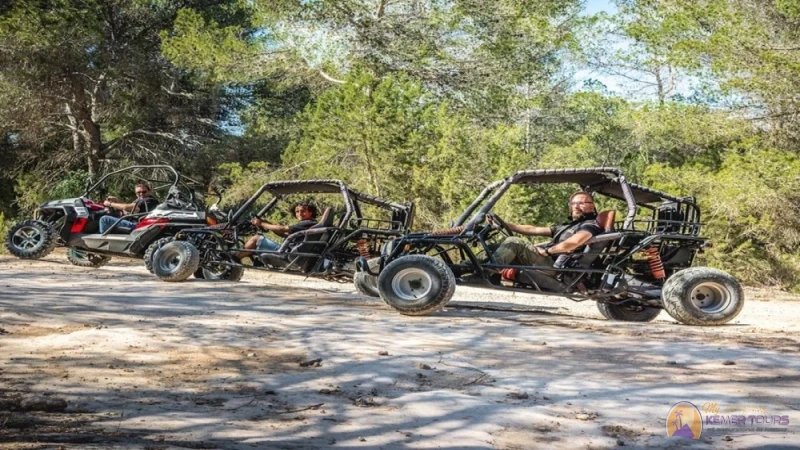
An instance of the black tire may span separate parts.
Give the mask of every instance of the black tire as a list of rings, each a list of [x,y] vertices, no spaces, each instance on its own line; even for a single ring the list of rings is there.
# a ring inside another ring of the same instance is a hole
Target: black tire
[[[450,300],[455,290],[456,281],[452,272],[445,263],[438,259],[423,255],[409,255],[398,258],[387,265],[380,274],[378,278],[378,288],[382,299],[392,308],[405,315],[424,315],[440,309]],[[416,294],[417,289],[420,293]]]
[[[683,324],[704,326],[719,325],[729,322],[741,312],[744,304],[744,294],[740,283],[732,276],[722,271],[706,267],[695,267],[682,270],[676,273],[667,280],[662,291],[662,300],[664,308],[672,317]]]
[[[356,272],[353,279],[354,284],[358,292],[365,296],[374,297],[380,297],[380,293],[378,289],[378,277],[369,274],[365,272]]]
[[[145,266],[150,273],[153,273],[152,259],[156,251],[168,243],[174,241],[174,236],[170,236],[161,238],[155,241],[150,245],[148,247],[143,255],[143,259]]]
[[[598,301],[597,306],[601,314],[609,320],[635,322],[652,322],[660,314],[661,309],[652,307],[633,305],[617,305],[599,302]]]
[[[380,293],[378,287],[378,277],[365,272],[359,272],[357,271],[354,276],[353,281],[358,292],[366,296],[373,297],[380,297]],[[373,258],[368,261],[369,268],[374,272],[379,268],[380,262],[380,258]]]
[[[153,272],[157,277],[163,281],[174,282],[183,281],[190,277],[198,268],[200,260],[199,252],[195,246],[188,242],[182,241],[176,241],[166,244],[156,251],[152,259],[153,265]]]
[[[67,257],[71,264],[81,267],[85,267],[98,268],[103,266],[111,260],[111,257],[93,253],[71,249],[67,249]]]
[[[242,279],[244,272],[244,268],[240,266],[215,266],[211,268],[200,267],[194,274],[195,278],[216,281],[226,281],[237,282]]]
[[[35,220],[26,220],[15,225],[9,230],[6,241],[6,246],[9,252],[15,256],[22,259],[39,259],[44,257],[51,253],[58,243],[58,237],[55,231],[48,223]]]

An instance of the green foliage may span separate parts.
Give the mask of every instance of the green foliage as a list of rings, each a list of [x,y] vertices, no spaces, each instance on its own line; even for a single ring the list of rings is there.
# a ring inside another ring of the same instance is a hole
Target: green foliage
[[[772,149],[761,149],[748,145],[741,145],[726,152],[719,170],[712,170],[700,164],[673,168],[662,165],[653,165],[646,172],[647,179],[654,185],[666,190],[695,194],[703,212],[704,234],[713,240],[715,246],[701,256],[701,261],[732,272],[746,283],[771,285],[796,290],[800,289],[800,262],[796,250],[800,242],[800,180],[800,157]]]
[[[343,179],[355,188],[389,198],[414,200],[418,205],[417,225],[423,227],[436,226],[455,216],[489,182],[524,163],[525,159],[513,144],[520,138],[515,130],[506,128],[485,129],[471,125],[466,118],[453,112],[446,103],[439,103],[423,89],[420,83],[402,75],[377,78],[367,71],[354,71],[345,84],[321,95],[315,104],[307,109],[303,117],[303,137],[289,147],[284,156],[284,167],[298,177]]]
[[[0,236],[4,241],[13,223],[8,219],[5,216],[1,211],[0,213]],[[0,253],[7,253],[7,249],[5,245],[0,245]]]
[[[29,174],[20,176],[15,187],[17,195],[17,200],[18,206],[23,215],[29,215],[42,203],[48,200],[72,198],[81,196],[85,193],[86,185],[89,175],[86,171],[79,170],[66,173],[63,178],[53,183],[49,183],[34,174]]]

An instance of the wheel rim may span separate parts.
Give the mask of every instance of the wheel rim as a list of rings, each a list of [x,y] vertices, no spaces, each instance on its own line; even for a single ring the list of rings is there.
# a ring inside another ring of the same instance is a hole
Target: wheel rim
[[[694,306],[704,312],[709,313],[717,313],[725,310],[731,305],[731,294],[727,287],[717,282],[705,282],[695,285],[691,292],[691,301]]]
[[[12,237],[12,242],[15,247],[21,250],[30,250],[34,249],[42,243],[44,236],[36,227],[30,226],[23,226],[14,233]]]
[[[162,252],[157,262],[161,273],[170,274],[176,271],[183,258],[182,253],[176,248],[169,247],[161,249]]]
[[[430,275],[423,270],[415,268],[408,268],[400,271],[394,276],[391,283],[394,294],[401,299],[405,301],[412,302],[424,297],[431,292],[433,283]]]

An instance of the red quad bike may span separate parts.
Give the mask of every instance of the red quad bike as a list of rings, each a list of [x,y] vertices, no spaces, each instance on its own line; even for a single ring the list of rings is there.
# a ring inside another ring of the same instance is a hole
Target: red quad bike
[[[154,274],[164,281],[183,281],[199,270],[209,273],[232,273],[227,279],[233,281],[240,279],[245,268],[310,276],[341,282],[349,282],[354,279],[357,288],[362,294],[378,297],[376,278],[364,272],[356,273],[356,261],[363,260],[365,265],[375,267],[382,245],[406,233],[413,222],[414,204],[410,203],[401,204],[355,191],[338,179],[276,181],[265,184],[222,224],[211,227],[184,230],[177,235],[175,241],[164,246],[153,257]],[[321,204],[340,204],[336,211],[332,206],[325,207],[313,227],[288,235],[277,250],[254,250],[253,265],[243,265],[237,256],[244,250],[245,237],[261,233],[250,221],[253,217],[264,218],[271,216],[281,201],[285,203],[292,199],[304,199],[313,194]]]
[[[143,259],[149,270],[152,256],[159,247],[172,240],[176,233],[187,228],[208,226],[224,218],[222,213],[216,210],[216,205],[207,209],[202,196],[192,188],[200,185],[188,179],[183,180],[174,168],[164,165],[132,166],[109,173],[92,185],[88,185],[84,195],[76,198],[48,201],[40,205],[32,219],[21,222],[12,227],[7,236],[7,248],[14,255],[23,259],[37,259],[45,257],[57,246],[68,247],[67,256],[72,264],[84,267],[101,267],[114,256]],[[130,214],[105,207],[101,201],[92,200],[90,194],[97,195],[110,184],[116,184],[132,191],[133,183],[147,183],[152,189],[152,196],[164,199],[154,210],[139,214]],[[99,218],[110,215],[118,219],[105,233],[99,233]],[[120,225],[122,219],[135,223],[135,228],[126,228]]]
[[[561,296],[577,301],[594,300],[603,316],[611,320],[645,322],[654,320],[663,309],[680,323],[691,325],[719,325],[729,322],[739,314],[744,304],[744,295],[740,283],[728,273],[708,267],[691,267],[695,256],[710,244],[700,236],[700,211],[693,197],[679,197],[628,182],[618,168],[592,168],[521,171],[489,185],[452,225],[450,229],[432,232],[408,234],[384,245],[377,269],[359,263],[359,269],[378,276],[378,288],[383,301],[404,315],[423,315],[440,309],[452,298],[456,284],[468,284],[496,290],[519,291]],[[492,254],[499,242],[513,234],[500,217],[494,215],[485,223],[493,208],[512,185],[532,185],[566,183],[595,194],[623,201],[627,208],[623,221],[615,222],[615,210],[598,211],[597,223],[605,232],[592,238],[584,248],[555,260],[553,266],[529,266],[497,264]],[[648,219],[638,219],[640,209]]]

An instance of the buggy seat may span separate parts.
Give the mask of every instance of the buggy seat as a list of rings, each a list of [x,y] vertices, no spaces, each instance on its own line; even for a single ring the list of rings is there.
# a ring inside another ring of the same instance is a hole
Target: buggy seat
[[[338,228],[333,226],[334,217],[332,207],[326,207],[318,223],[306,230],[295,232],[287,237],[278,250],[279,256],[285,262],[289,262],[288,267],[295,266],[299,268],[305,273],[311,271],[319,259],[319,256],[306,256],[300,255],[292,257],[292,253],[309,253],[318,255],[326,249],[330,240],[335,234]]]
[[[596,222],[603,232],[587,241],[582,253],[564,254],[559,256],[554,263],[554,268],[571,267],[588,267],[599,257],[597,253],[605,250],[609,244],[621,236],[621,234],[614,232],[614,224],[616,213],[613,209],[598,213]],[[527,270],[505,269],[500,272],[503,278],[512,281],[521,281],[530,284],[535,284],[548,290],[562,290],[567,287],[559,280],[539,270]]]

